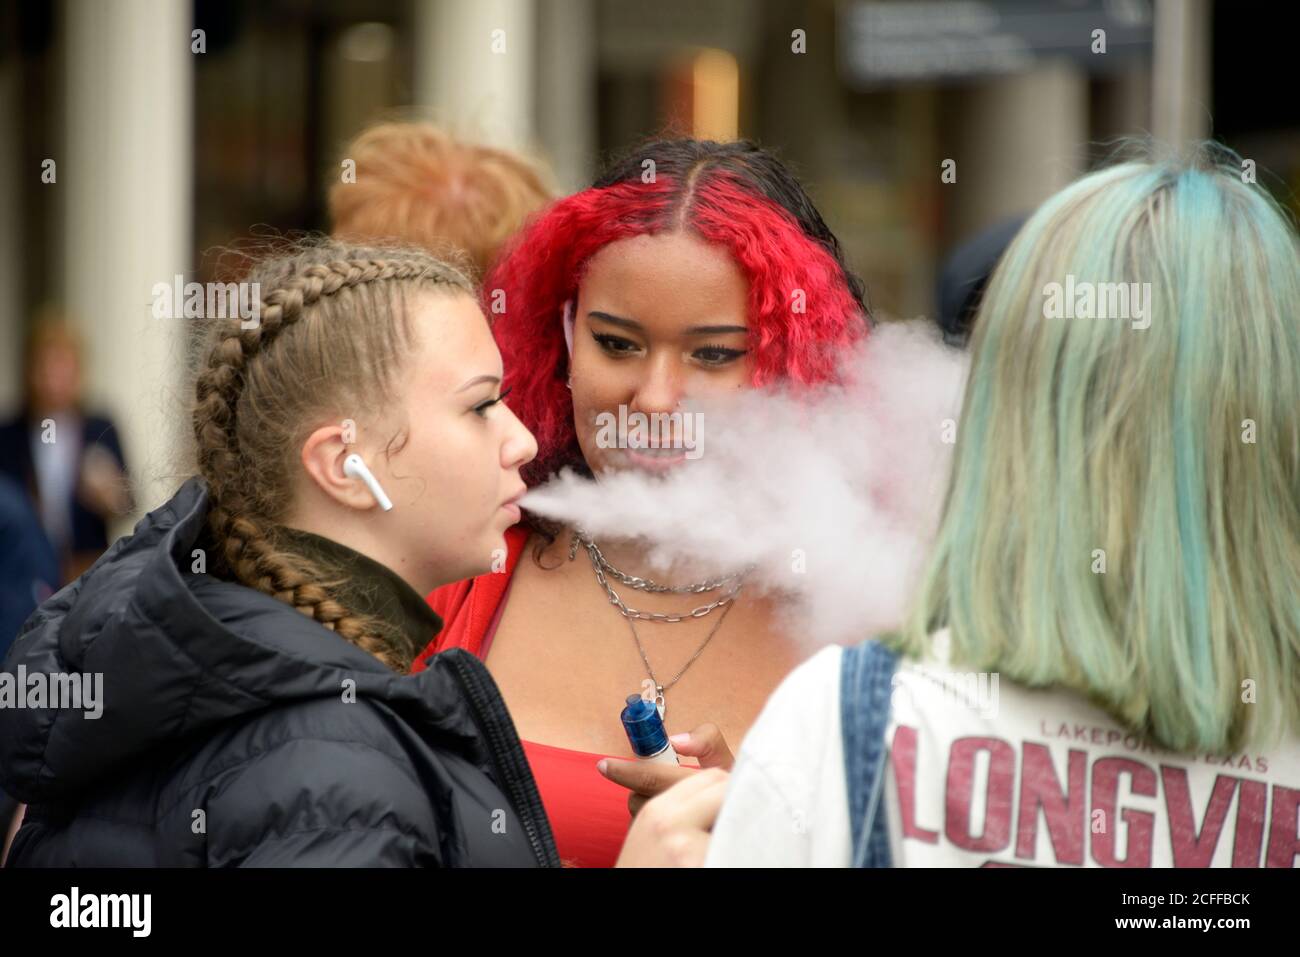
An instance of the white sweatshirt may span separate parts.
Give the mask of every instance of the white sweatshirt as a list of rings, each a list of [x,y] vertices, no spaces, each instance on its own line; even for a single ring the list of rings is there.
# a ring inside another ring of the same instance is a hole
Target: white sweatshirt
[[[935,635],[933,658],[925,663],[902,660],[894,680],[884,798],[894,867],[952,866],[1295,866],[1300,852],[1300,739],[1229,755],[1178,755],[1147,743],[1074,692],[1031,690],[996,677],[957,673],[947,665],[947,635]],[[841,729],[840,647],[827,647],[794,671],[777,690],[742,743],[705,866],[848,866],[851,846]]]

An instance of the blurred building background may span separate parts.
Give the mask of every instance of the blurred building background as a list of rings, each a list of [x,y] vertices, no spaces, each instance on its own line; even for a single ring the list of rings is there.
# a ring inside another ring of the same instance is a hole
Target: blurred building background
[[[87,344],[87,397],[119,422],[144,509],[160,502],[176,466],[173,436],[183,417],[186,332],[181,322],[152,319],[150,288],[179,274],[201,282],[211,277],[208,250],[248,235],[260,223],[280,231],[325,229],[325,190],[340,174],[343,144],[379,118],[430,119],[472,138],[523,150],[550,163],[562,192],[586,186],[604,158],[664,129],[718,139],[751,137],[776,150],[800,173],[882,314],[909,317],[934,311],[936,274],[947,252],[967,236],[1031,207],[1105,156],[1116,136],[1150,134],[1173,143],[1213,135],[1258,164],[1260,183],[1295,210],[1300,189],[1300,112],[1285,4],[1180,0],[452,0],[0,0],[0,411],[18,404],[23,330],[41,309],[54,305],[75,318]],[[951,159],[955,182],[940,175]]]

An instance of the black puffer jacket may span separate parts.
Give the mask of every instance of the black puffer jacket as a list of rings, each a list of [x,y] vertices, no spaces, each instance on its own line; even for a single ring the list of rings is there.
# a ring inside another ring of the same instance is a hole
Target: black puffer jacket
[[[9,652],[2,668],[16,681],[24,667],[29,688],[33,673],[102,674],[102,715],[45,707],[0,707],[0,787],[31,806],[8,859],[9,866],[281,866],[559,866],[551,832],[515,729],[491,678],[478,660],[458,650],[440,654],[419,675],[401,676],[287,605],[254,590],[191,571],[208,506],[205,487],[193,479],[78,580],[41,605]]]

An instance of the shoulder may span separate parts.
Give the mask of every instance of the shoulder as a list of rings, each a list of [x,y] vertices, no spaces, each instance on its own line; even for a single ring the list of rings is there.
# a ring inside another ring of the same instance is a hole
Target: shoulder
[[[842,864],[847,857],[847,816],[839,713],[842,648],[833,646],[823,649],[793,671],[773,693],[751,730],[742,741],[724,805],[714,828],[707,862],[709,866],[820,866]]]
[[[824,730],[828,720],[838,714],[840,703],[840,675],[844,649],[836,645],[825,647],[796,668],[786,677],[769,698],[758,719],[742,744],[742,751],[758,754],[770,754],[774,757],[788,753],[787,745],[810,732]]]
[[[950,631],[944,629],[933,633],[921,657],[900,658],[892,686],[893,723],[917,727],[952,723],[983,727],[991,714],[995,712],[993,697],[999,693],[999,677],[998,673],[977,671],[952,658]],[[1025,703],[1040,706],[1074,698],[1074,692],[1057,688],[1028,689],[1009,683],[1001,692],[1025,699]]]
[[[792,800],[807,800],[806,792],[818,778],[827,747],[840,748],[841,671],[844,649],[838,646],[829,646],[821,650],[791,672],[771,695],[756,721],[741,743],[737,759],[759,769]]]
[[[412,749],[407,744],[418,732],[401,704],[387,700],[388,692],[373,674],[342,672],[336,689],[313,682],[260,708],[244,706],[242,713],[210,725],[200,736],[201,745],[193,751],[186,777],[191,781],[235,769],[254,770],[274,754],[268,770],[283,775],[276,765],[294,754],[321,762],[316,768],[306,767],[306,780],[340,774],[351,775],[359,766],[382,771],[385,777],[416,778]],[[393,674],[392,681],[416,680]]]
[[[403,749],[391,726],[392,717],[364,697],[350,703],[341,696],[282,704],[214,735],[181,775],[168,802],[175,818],[188,819],[201,808],[206,824],[208,862],[215,866],[237,864],[286,865],[413,864],[437,854],[438,818],[413,756]]]

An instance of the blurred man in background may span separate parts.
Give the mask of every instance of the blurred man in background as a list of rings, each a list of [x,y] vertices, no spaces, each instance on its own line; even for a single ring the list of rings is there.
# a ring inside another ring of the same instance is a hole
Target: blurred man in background
[[[132,506],[125,461],[116,428],[108,418],[90,414],[83,408],[81,347],[77,335],[66,321],[48,315],[37,322],[29,338],[24,360],[25,403],[16,416],[0,424],[0,472],[25,489],[62,569],[62,581],[70,581],[91,565],[108,546],[110,522],[130,513]]]

